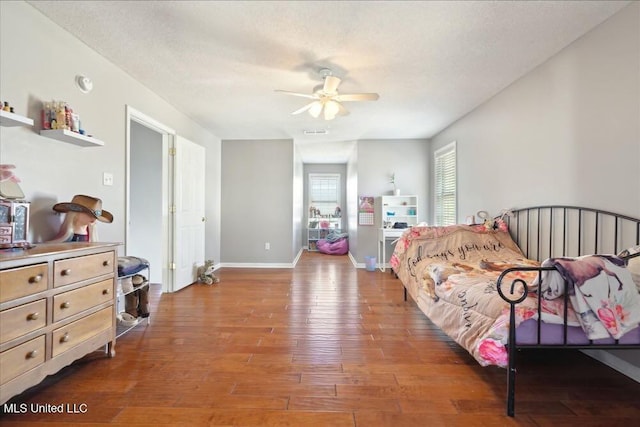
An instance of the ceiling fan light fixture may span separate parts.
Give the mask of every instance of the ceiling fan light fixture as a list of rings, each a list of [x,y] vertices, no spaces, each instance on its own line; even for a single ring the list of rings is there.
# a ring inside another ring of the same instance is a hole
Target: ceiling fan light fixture
[[[317,118],[319,117],[321,112],[323,108],[323,104],[319,101],[315,101],[308,110],[309,113],[312,117]]]
[[[336,116],[337,114],[340,110],[340,105],[336,101],[330,100],[324,104],[324,119],[327,120],[333,120]]]
[[[376,93],[360,93],[342,94],[338,93],[338,87],[342,80],[332,74],[330,69],[325,68],[318,70],[324,81],[322,85],[318,85],[313,89],[313,93],[309,94],[280,90],[275,91],[295,96],[313,99],[313,101],[302,107],[292,113],[294,115],[307,111],[314,118],[319,118],[322,113],[324,120],[333,120],[337,115],[344,116],[348,115],[349,111],[342,105],[342,101],[376,101],[380,96]]]

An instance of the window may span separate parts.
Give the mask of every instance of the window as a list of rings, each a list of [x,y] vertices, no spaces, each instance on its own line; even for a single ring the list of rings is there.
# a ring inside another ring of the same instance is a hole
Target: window
[[[340,204],[340,174],[309,174],[309,207],[313,207],[319,211],[320,215],[333,215]]]
[[[434,187],[435,225],[451,225],[457,223],[456,194],[456,143],[455,141],[434,152],[435,189]]]

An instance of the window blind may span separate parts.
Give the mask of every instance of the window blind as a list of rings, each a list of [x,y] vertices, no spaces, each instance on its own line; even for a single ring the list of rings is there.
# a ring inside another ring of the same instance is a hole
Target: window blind
[[[335,213],[335,208],[339,206],[340,194],[340,174],[309,174],[309,206],[312,206],[320,210],[321,215],[329,215]]]
[[[456,202],[457,198],[456,187],[456,143],[452,142],[434,153],[435,186],[434,190],[435,200],[435,224],[443,226],[456,224],[457,220],[457,215]]]

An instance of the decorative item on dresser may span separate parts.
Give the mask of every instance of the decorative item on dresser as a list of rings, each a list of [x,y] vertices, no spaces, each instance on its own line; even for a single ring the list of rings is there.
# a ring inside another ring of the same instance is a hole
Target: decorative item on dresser
[[[28,241],[29,227],[29,215],[30,203],[24,199],[25,196],[19,185],[20,180],[14,173],[15,166],[10,164],[0,164],[0,248],[26,248],[30,246]]]
[[[106,345],[106,354],[112,358],[115,354],[115,315],[116,251],[119,243],[99,243],[75,242],[71,243],[38,244],[29,249],[0,251],[0,404],[40,382],[47,376],[53,374],[78,359]]]

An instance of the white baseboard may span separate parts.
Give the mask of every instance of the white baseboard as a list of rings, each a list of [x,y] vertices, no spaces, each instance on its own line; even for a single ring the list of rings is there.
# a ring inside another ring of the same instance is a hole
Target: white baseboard
[[[639,383],[640,383],[640,367],[620,358],[608,351],[604,350],[591,350],[587,349],[582,351],[583,353],[595,359],[617,371]]]
[[[354,267],[357,267],[357,263],[355,259],[350,251],[348,251],[348,254],[347,254]]]
[[[301,248],[298,253],[297,255],[293,261],[293,266],[295,269],[295,267],[301,256],[304,250],[304,248]]]
[[[230,268],[293,268],[296,266],[292,263],[221,263],[221,267]]]

